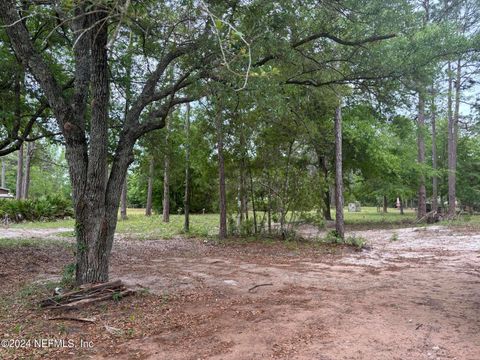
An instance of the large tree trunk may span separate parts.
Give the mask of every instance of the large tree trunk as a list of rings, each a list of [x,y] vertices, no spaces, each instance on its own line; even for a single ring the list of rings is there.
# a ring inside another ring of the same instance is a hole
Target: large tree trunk
[[[383,195],[383,213],[387,213],[388,211],[388,203],[387,196],[385,195]]]
[[[148,179],[147,184],[147,194],[146,211],[145,215],[147,216],[151,216],[152,214],[152,208],[153,192],[153,188],[154,168],[154,160],[153,156],[150,160],[149,167]]]
[[[343,209],[344,200],[343,195],[343,176],[342,153],[342,121],[341,104],[339,104],[335,111],[334,125],[335,131],[335,197],[336,215],[336,219],[335,219],[337,236],[343,240],[345,236],[344,216]]]
[[[121,201],[121,218],[123,221],[127,220],[127,188],[128,190],[127,183],[127,176],[125,176],[125,179],[122,186]]]
[[[92,160],[87,163],[87,184],[82,184],[86,191],[82,193],[78,185],[72,184],[82,196],[77,195],[76,208],[76,222],[78,251],[77,258],[76,280],[78,284],[108,281],[109,258],[113,242],[113,238],[116,225],[121,189],[124,180],[125,172],[117,185],[116,204],[110,205],[106,203],[108,182],[106,185],[107,172],[109,107],[109,78],[107,48],[108,29],[105,19],[106,15],[102,12],[98,12],[89,16],[92,23],[96,24],[89,33],[91,46],[91,58],[90,62],[92,99],[91,111],[90,144],[89,155]],[[77,165],[70,155],[69,163],[71,168]],[[71,173],[72,179],[77,177]],[[70,147],[76,147],[73,143]],[[111,214],[114,208],[115,213]]]
[[[424,94],[420,91],[418,94],[418,109],[417,132],[417,142],[418,152],[417,161],[421,168],[420,170],[418,190],[418,203],[417,218],[420,219],[424,218],[426,215],[426,197],[425,178],[424,171],[423,167],[425,163],[425,143],[424,139],[425,119],[425,103]]]
[[[32,159],[34,154],[35,144],[34,142],[28,142],[27,147],[26,157],[25,164],[25,171],[23,179],[22,190],[22,196],[24,199],[28,199],[29,195],[30,180],[31,164]]]
[[[190,227],[190,216],[189,218],[190,212],[190,106],[187,102],[186,109],[185,132],[185,139],[186,137],[185,146],[185,183],[184,206],[184,232],[188,234]]]
[[[23,185],[23,160],[24,156],[23,145],[22,143],[18,152],[17,159],[17,167],[16,188],[16,200],[20,200],[23,199],[23,193],[22,195]]]
[[[448,82],[448,160],[448,217],[454,217],[456,214],[456,174],[457,152],[458,120],[459,116],[460,98],[461,74],[461,63],[459,59],[457,63],[455,86],[455,108],[452,114],[453,71],[450,62],[448,66],[449,75]]]
[[[219,207],[220,215],[219,234],[219,238],[223,239],[227,237],[227,205],[226,196],[225,173],[224,163],[223,146],[223,126],[222,111],[221,107],[217,104],[216,122],[217,140],[218,161],[219,181]]]
[[[150,75],[127,115],[119,136],[107,185],[105,183],[107,164],[109,113],[109,72],[107,58],[108,14],[101,6],[88,6],[83,2],[74,3],[74,16],[70,24],[75,44],[73,54],[75,67],[74,74],[73,91],[66,92],[61,82],[62,76],[56,76],[43,56],[38,53],[13,1],[3,0],[0,4],[0,18],[10,41],[12,48],[24,67],[29,69],[42,90],[65,140],[66,157],[69,167],[76,223],[77,251],[76,284],[100,282],[108,280],[109,259],[117,220],[121,190],[128,167],[133,161],[133,149],[137,139],[148,132],[164,127],[164,121],[171,107],[183,101],[174,98],[167,106],[151,112],[148,116],[148,121],[140,123],[139,118],[145,108],[152,103],[157,85],[169,64],[176,58],[187,53],[187,48],[168,52]]]
[[[438,178],[435,172],[437,171],[437,158],[436,135],[436,114],[435,95],[435,91],[436,90],[432,89],[431,110],[431,116],[432,138],[432,168],[434,172],[432,179],[432,211],[438,211]]]

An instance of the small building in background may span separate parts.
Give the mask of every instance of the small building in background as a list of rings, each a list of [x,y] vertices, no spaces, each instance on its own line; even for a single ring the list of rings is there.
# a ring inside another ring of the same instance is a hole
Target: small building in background
[[[0,187],[0,199],[13,199],[14,197],[14,196],[10,194],[8,189],[3,187]]]

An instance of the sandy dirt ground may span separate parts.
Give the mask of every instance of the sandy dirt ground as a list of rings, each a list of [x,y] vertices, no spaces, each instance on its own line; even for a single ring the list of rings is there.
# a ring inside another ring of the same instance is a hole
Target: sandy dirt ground
[[[319,246],[310,244],[246,243],[222,243],[193,239],[142,241],[119,239],[114,246],[111,279],[121,278],[130,285],[148,287],[148,294],[123,299],[119,302],[92,306],[72,313],[76,316],[89,316],[99,320],[94,324],[64,322],[59,332],[59,323],[44,320],[51,315],[37,309],[17,309],[2,318],[0,333],[11,339],[13,324],[19,322],[24,326],[19,336],[57,336],[90,339],[95,343],[93,349],[25,349],[0,353],[0,358],[105,359],[313,359],[325,360],[350,359],[382,360],[395,359],[441,359],[480,360],[480,234],[467,229],[432,226],[427,228],[359,231],[354,234],[368,239],[368,250],[358,251],[348,248]],[[55,248],[46,252],[22,250],[22,261],[14,260],[20,256],[16,251],[0,251],[0,274],[6,281],[1,286],[0,293],[9,294],[12,290],[4,284],[55,278],[62,266],[72,259],[65,250]]]

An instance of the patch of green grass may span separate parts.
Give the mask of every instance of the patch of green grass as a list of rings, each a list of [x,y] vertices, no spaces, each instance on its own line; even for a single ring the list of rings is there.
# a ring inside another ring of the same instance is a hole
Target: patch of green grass
[[[404,209],[404,215],[400,214],[399,210],[395,209],[388,209],[388,213],[377,212],[377,208],[373,207],[362,207],[360,212],[348,212],[347,208],[344,213],[346,225],[362,225],[369,224],[367,225],[378,224],[399,224],[411,222],[414,223],[416,216],[415,211],[411,209]]]
[[[55,236],[60,237],[71,238],[76,236],[75,233],[75,231],[65,231],[63,232],[57,232],[56,231]]]
[[[475,229],[480,229],[480,215],[476,214],[472,215],[468,214],[464,214],[459,216],[453,220],[444,220],[438,223],[438,224],[446,226],[463,227],[465,227]]]
[[[183,230],[184,216],[171,214],[169,224],[162,221],[161,215],[155,214],[149,217],[145,216],[145,209],[127,209],[128,220],[118,220],[116,232],[122,234],[136,238],[145,240],[162,238],[167,239],[179,235],[185,235],[195,237],[206,237],[218,235],[219,214],[194,214],[190,215],[190,232],[186,235]],[[26,222],[12,225],[12,228],[33,229],[43,229],[74,228],[74,219],[61,220],[48,222]],[[74,237],[74,230],[61,232],[55,235],[65,237]]]
[[[162,238],[167,239],[179,235],[186,235],[183,230],[184,219],[184,215],[170,215],[170,223],[164,223],[160,215],[153,215],[149,217],[145,216],[143,211],[130,211],[128,214],[128,219],[124,221],[120,220],[117,224],[117,233],[127,235],[141,239],[157,239]],[[219,214],[207,214],[203,215],[197,214],[190,215],[190,230],[187,236],[198,237],[207,237],[216,235],[218,231]]]
[[[390,240],[392,242],[398,241],[399,237],[398,238],[398,233],[394,232],[391,237]]]
[[[29,222],[13,223],[9,226],[13,228],[30,229],[46,229],[69,228],[73,229],[75,220],[69,217],[68,219],[64,219],[52,221],[35,221]]]
[[[328,232],[324,238],[317,239],[319,244],[329,244],[344,245],[348,245],[358,249],[363,249],[367,245],[367,241],[363,238],[355,235],[349,236],[344,239],[340,238],[335,230]]]
[[[18,298],[23,299],[28,299],[32,298],[39,299],[52,294],[54,289],[58,286],[58,283],[53,281],[48,281],[44,282],[36,282],[28,284],[24,286],[19,290],[17,294]]]
[[[33,239],[25,238],[0,238],[0,248],[21,247],[34,247],[57,246],[70,247],[73,245],[62,240],[45,239],[31,238]]]

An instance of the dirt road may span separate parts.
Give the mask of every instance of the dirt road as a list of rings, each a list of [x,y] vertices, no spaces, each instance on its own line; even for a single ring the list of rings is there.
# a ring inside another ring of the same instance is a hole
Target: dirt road
[[[94,350],[73,352],[85,358],[148,359],[262,359],[269,358],[333,360],[348,359],[384,360],[393,359],[443,359],[480,360],[480,234],[461,229],[434,226],[428,228],[364,231],[355,234],[367,239],[371,247],[368,251],[337,250],[311,246],[288,246],[276,244],[215,244],[198,240],[138,241],[119,240],[115,245],[112,262],[112,278],[120,278],[129,283],[149,287],[152,294],[138,299],[123,299],[121,307],[84,309],[82,313],[102,318],[101,325],[75,325],[72,334],[95,337],[97,342]],[[126,331],[122,337],[104,332],[106,322]],[[51,353],[52,358],[72,357],[62,351]],[[127,327],[133,331],[125,336]]]

